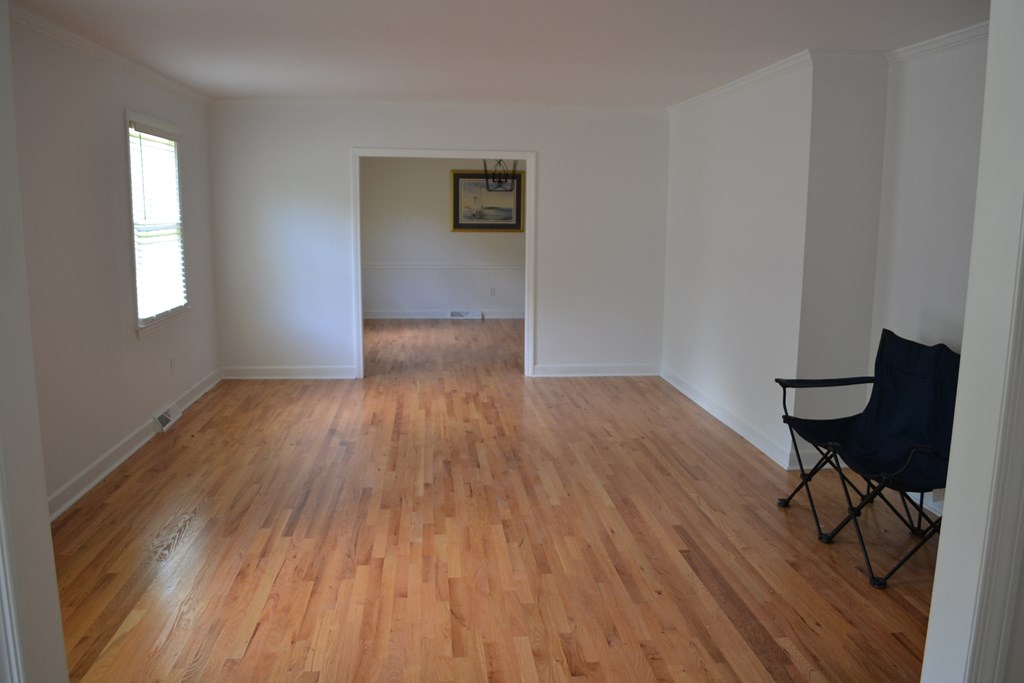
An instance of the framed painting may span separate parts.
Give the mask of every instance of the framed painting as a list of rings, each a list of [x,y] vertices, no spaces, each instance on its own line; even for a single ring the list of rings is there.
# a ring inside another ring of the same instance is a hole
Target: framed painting
[[[487,176],[484,171],[452,170],[452,232],[523,232],[523,171],[516,171],[509,181],[511,188],[499,190],[488,189]]]

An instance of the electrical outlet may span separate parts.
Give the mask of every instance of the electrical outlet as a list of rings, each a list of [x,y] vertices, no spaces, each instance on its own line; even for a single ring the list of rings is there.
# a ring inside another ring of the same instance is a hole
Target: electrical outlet
[[[496,294],[496,289],[497,288],[493,287],[491,288],[490,289],[490,296],[495,296]]]

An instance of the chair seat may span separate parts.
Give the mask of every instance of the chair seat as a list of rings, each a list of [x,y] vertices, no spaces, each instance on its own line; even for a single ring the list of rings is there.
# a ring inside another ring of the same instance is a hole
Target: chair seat
[[[861,435],[863,413],[852,416],[830,419],[810,419],[787,416],[783,418],[785,423],[811,444],[833,451],[839,455],[845,464],[858,474],[869,479],[876,479],[884,474],[890,474],[907,462],[915,448],[920,448],[920,441],[905,437],[879,438],[874,433],[870,443]],[[907,492],[926,492],[945,487],[947,470],[945,459],[933,450],[925,448],[912,458],[907,468],[891,478],[888,485],[895,490]]]
[[[907,441],[891,443],[885,451],[856,451],[848,446],[837,449],[842,460],[852,469],[865,478],[876,479],[892,471],[894,462],[901,466],[910,459],[909,465],[902,472],[890,476],[887,486],[898,491],[918,493],[930,492],[936,489],[944,488],[946,484],[947,464],[945,459],[932,450],[920,450],[911,458],[913,452],[917,445],[912,442]]]
[[[860,414],[846,417],[827,419],[813,419],[801,418],[790,415],[783,416],[783,421],[799,434],[803,439],[816,446],[827,447],[843,443],[848,439],[851,432],[861,416]]]

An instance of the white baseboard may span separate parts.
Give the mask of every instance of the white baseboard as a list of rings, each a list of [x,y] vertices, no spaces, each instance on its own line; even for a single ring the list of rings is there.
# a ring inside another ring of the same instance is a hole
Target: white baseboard
[[[945,489],[941,489],[930,493],[925,494],[923,505],[925,509],[934,514],[940,516],[943,514]]]
[[[176,401],[181,409],[183,411],[193,404],[194,402],[207,393],[220,382],[223,377],[221,370],[217,368],[178,397]]]
[[[536,365],[533,370],[533,377],[604,377],[627,376],[657,376],[659,372],[659,366],[653,364],[619,365],[614,364],[604,365],[569,364],[550,364],[546,365]]]
[[[292,379],[297,380],[320,379],[356,379],[356,366],[252,366],[250,367],[226,367],[221,369],[221,374],[224,379]]]
[[[483,314],[484,319],[488,318],[500,318],[519,319],[520,322],[526,316],[526,312],[520,308],[519,310],[488,310],[484,307]]]
[[[409,310],[387,311],[364,311],[364,319],[451,319],[450,312],[456,308],[450,310]],[[491,310],[483,309],[483,319],[523,319],[525,315],[524,310]]]
[[[77,475],[48,497],[48,506],[51,522],[55,519],[150,440],[158,431],[152,418],[147,418],[145,422]],[[220,370],[215,370],[180,395],[175,401],[184,410],[216,385],[222,378]]]
[[[662,366],[660,376],[675,388],[728,427],[744,438],[777,464],[785,469],[790,469],[790,445],[778,443],[726,408],[717,403],[678,374],[666,366]]]

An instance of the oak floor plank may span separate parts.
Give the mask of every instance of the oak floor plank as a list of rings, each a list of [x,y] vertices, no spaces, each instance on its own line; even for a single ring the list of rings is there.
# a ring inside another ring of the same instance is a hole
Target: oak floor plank
[[[781,511],[773,501],[797,481],[658,377],[529,379],[522,377],[522,321],[366,321],[366,379],[354,381],[224,381],[194,404],[168,433],[157,436],[52,524],[69,665],[75,681],[538,681],[912,681],[919,677],[935,558],[934,544],[915,557],[882,592],[869,587],[852,532],[828,546],[818,543],[804,499]],[[911,539],[882,505],[866,511],[861,521],[881,564],[898,557]],[[835,476],[824,472],[813,485],[824,518],[840,518],[845,508]]]

